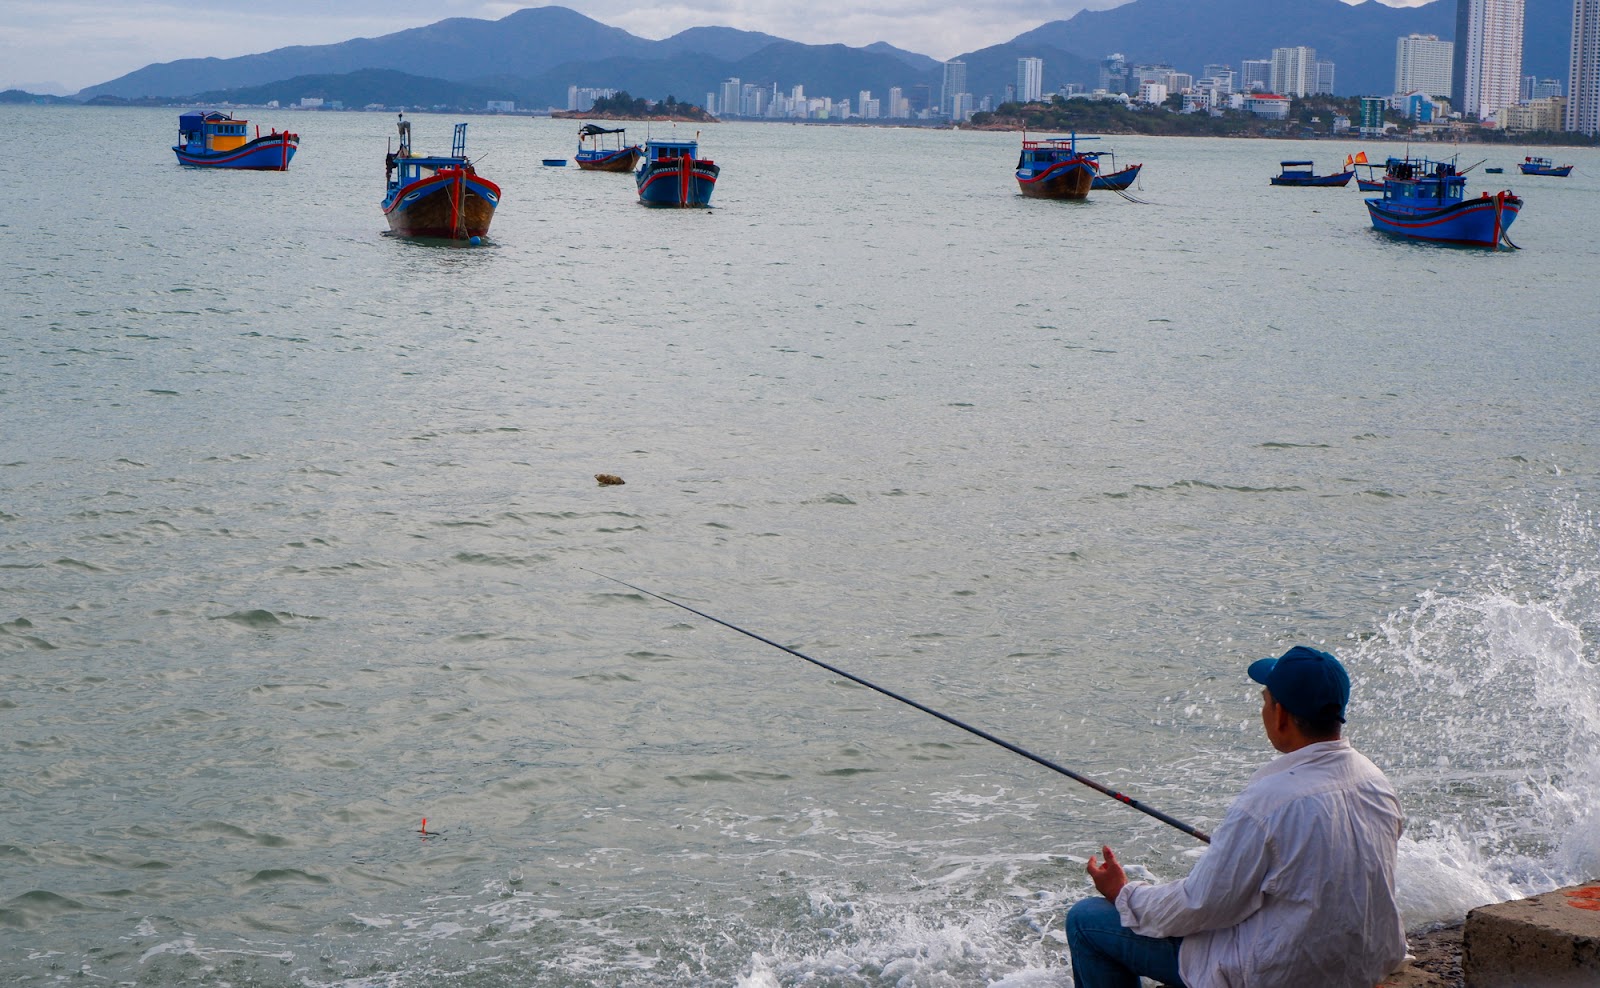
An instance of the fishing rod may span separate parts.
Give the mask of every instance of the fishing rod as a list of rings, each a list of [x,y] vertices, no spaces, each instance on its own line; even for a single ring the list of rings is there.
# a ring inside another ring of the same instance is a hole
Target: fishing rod
[[[785,652],[844,678],[916,709],[1021,756],[1129,806],[1206,843],[1210,843],[1210,836],[1194,827],[1126,795],[1019,746],[891,690],[727,621],[646,589],[608,575],[585,569],[595,575],[685,610]]]

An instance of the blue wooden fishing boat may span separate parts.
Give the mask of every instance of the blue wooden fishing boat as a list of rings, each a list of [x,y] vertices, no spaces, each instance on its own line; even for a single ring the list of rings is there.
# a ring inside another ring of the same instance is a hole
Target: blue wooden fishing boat
[[[1278,186],[1325,187],[1345,187],[1355,174],[1353,168],[1331,175],[1316,175],[1313,170],[1313,161],[1282,161],[1280,174],[1270,178],[1271,185]]]
[[[1390,158],[1386,163],[1386,176],[1382,196],[1365,199],[1374,229],[1399,237],[1449,244],[1495,248],[1503,242],[1510,244],[1507,233],[1520,210],[1523,201],[1508,190],[1469,199],[1465,195],[1466,178],[1458,169],[1454,160],[1437,161],[1421,158]]]
[[[261,136],[258,125],[252,138],[247,121],[220,111],[196,111],[180,114],[178,143],[172,148],[180,164],[186,166],[257,170],[286,170],[298,148],[299,135],[274,129],[266,136]]]
[[[1030,140],[1024,139],[1015,174],[1022,195],[1038,198],[1081,200],[1086,198],[1098,173],[1097,154],[1078,150],[1079,140],[1098,140],[1093,137],[1079,138],[1074,131],[1070,136]]]
[[[555,158],[542,159],[542,165],[546,167],[565,167],[567,163],[567,159]]]
[[[1570,164],[1556,165],[1552,159],[1543,157],[1528,156],[1518,166],[1521,172],[1526,175],[1565,177],[1569,175],[1574,166]]]
[[[590,122],[579,129],[579,148],[574,158],[580,169],[594,171],[629,172],[634,170],[644,152],[638,144],[625,144],[625,128],[606,129]],[[602,138],[607,135],[615,135],[612,148],[603,146]]]
[[[1093,152],[1092,156],[1096,159],[1097,172],[1091,184],[1091,190],[1101,190],[1124,191],[1130,188],[1139,175],[1142,165],[1138,163],[1117,169],[1114,152]],[[1110,171],[1106,170],[1104,159],[1110,158]]]
[[[639,202],[649,206],[708,207],[721,168],[709,159],[699,158],[697,140],[651,139],[646,142],[643,161],[636,174]]]
[[[386,192],[381,205],[393,233],[403,236],[475,241],[487,233],[502,192],[496,184],[479,175],[465,152],[467,123],[456,123],[450,155],[418,155],[412,148],[410,123],[399,116],[399,147],[386,154]]]

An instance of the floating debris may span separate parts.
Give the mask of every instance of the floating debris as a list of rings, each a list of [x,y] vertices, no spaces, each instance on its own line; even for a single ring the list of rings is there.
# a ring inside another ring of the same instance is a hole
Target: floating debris
[[[607,486],[622,485],[626,483],[621,477],[613,474],[600,473],[595,475],[596,481],[602,486]]]

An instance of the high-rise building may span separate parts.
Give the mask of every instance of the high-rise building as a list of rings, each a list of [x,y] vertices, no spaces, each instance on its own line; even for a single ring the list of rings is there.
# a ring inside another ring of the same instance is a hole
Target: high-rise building
[[[959,118],[953,102],[957,96],[968,94],[966,75],[966,62],[958,60],[952,60],[944,63],[943,83],[941,91],[941,111],[952,118]]]
[[[1457,34],[1454,57],[1459,66],[1459,89],[1452,85],[1452,103],[1465,116],[1482,120],[1493,119],[1499,109],[1517,103],[1519,99],[1523,41],[1524,0],[1457,0]]]
[[[1361,133],[1365,136],[1381,136],[1384,132],[1384,117],[1389,101],[1383,97],[1360,97],[1359,125]]]
[[[1099,88],[1109,93],[1127,93],[1129,85],[1128,67],[1123,53],[1113,53],[1105,57],[1101,62],[1099,72]]]
[[[1268,59],[1248,59],[1242,61],[1238,88],[1241,93],[1260,92],[1269,92],[1271,88],[1271,77],[1272,61]]]
[[[1451,93],[1454,46],[1450,41],[1441,41],[1436,35],[1412,34],[1397,40],[1394,93],[1401,94],[1420,91],[1434,97],[1449,97]]]
[[[887,117],[898,119],[909,117],[909,113],[901,87],[891,87],[889,91],[889,103]]]
[[[1565,113],[1564,129],[1592,137],[1600,135],[1600,0],[1574,0],[1568,98]]]
[[[1035,57],[1017,58],[1017,77],[1015,98],[1019,102],[1035,102],[1043,99],[1043,59]]]
[[[914,85],[910,88],[908,97],[908,116],[916,117],[935,109],[932,103],[932,89],[931,85],[924,83]]]
[[[1235,74],[1231,66],[1220,64],[1208,64],[1203,69],[1201,81],[1211,80],[1210,90],[1214,93],[1226,96],[1232,93],[1234,86]]]
[[[1523,76],[1521,91],[1521,101],[1525,103],[1540,99],[1565,96],[1565,91],[1562,80],[1552,78],[1540,79],[1536,76]]]
[[[722,83],[720,91],[721,95],[718,104],[723,116],[743,116],[744,90],[738,77],[730,77]]]
[[[1317,91],[1316,58],[1315,49],[1303,46],[1272,49],[1270,87],[1271,93],[1295,97],[1303,97]]]
[[[1334,75],[1335,63],[1330,60],[1317,60],[1314,65],[1314,81],[1312,94],[1332,94],[1334,90]]]

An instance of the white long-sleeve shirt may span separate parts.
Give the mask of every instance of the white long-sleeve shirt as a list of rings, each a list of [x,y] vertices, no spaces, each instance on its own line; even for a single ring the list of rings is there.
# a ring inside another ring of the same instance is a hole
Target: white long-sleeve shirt
[[[1164,884],[1129,883],[1115,900],[1123,925],[1140,935],[1183,938],[1179,951],[1179,970],[1188,988],[1372,988],[1402,963],[1407,945],[1394,893],[1396,849],[1403,822],[1399,802],[1382,771],[1344,740],[1316,743],[1278,757],[1258,770],[1231,806],[1208,848],[1185,879]]]

